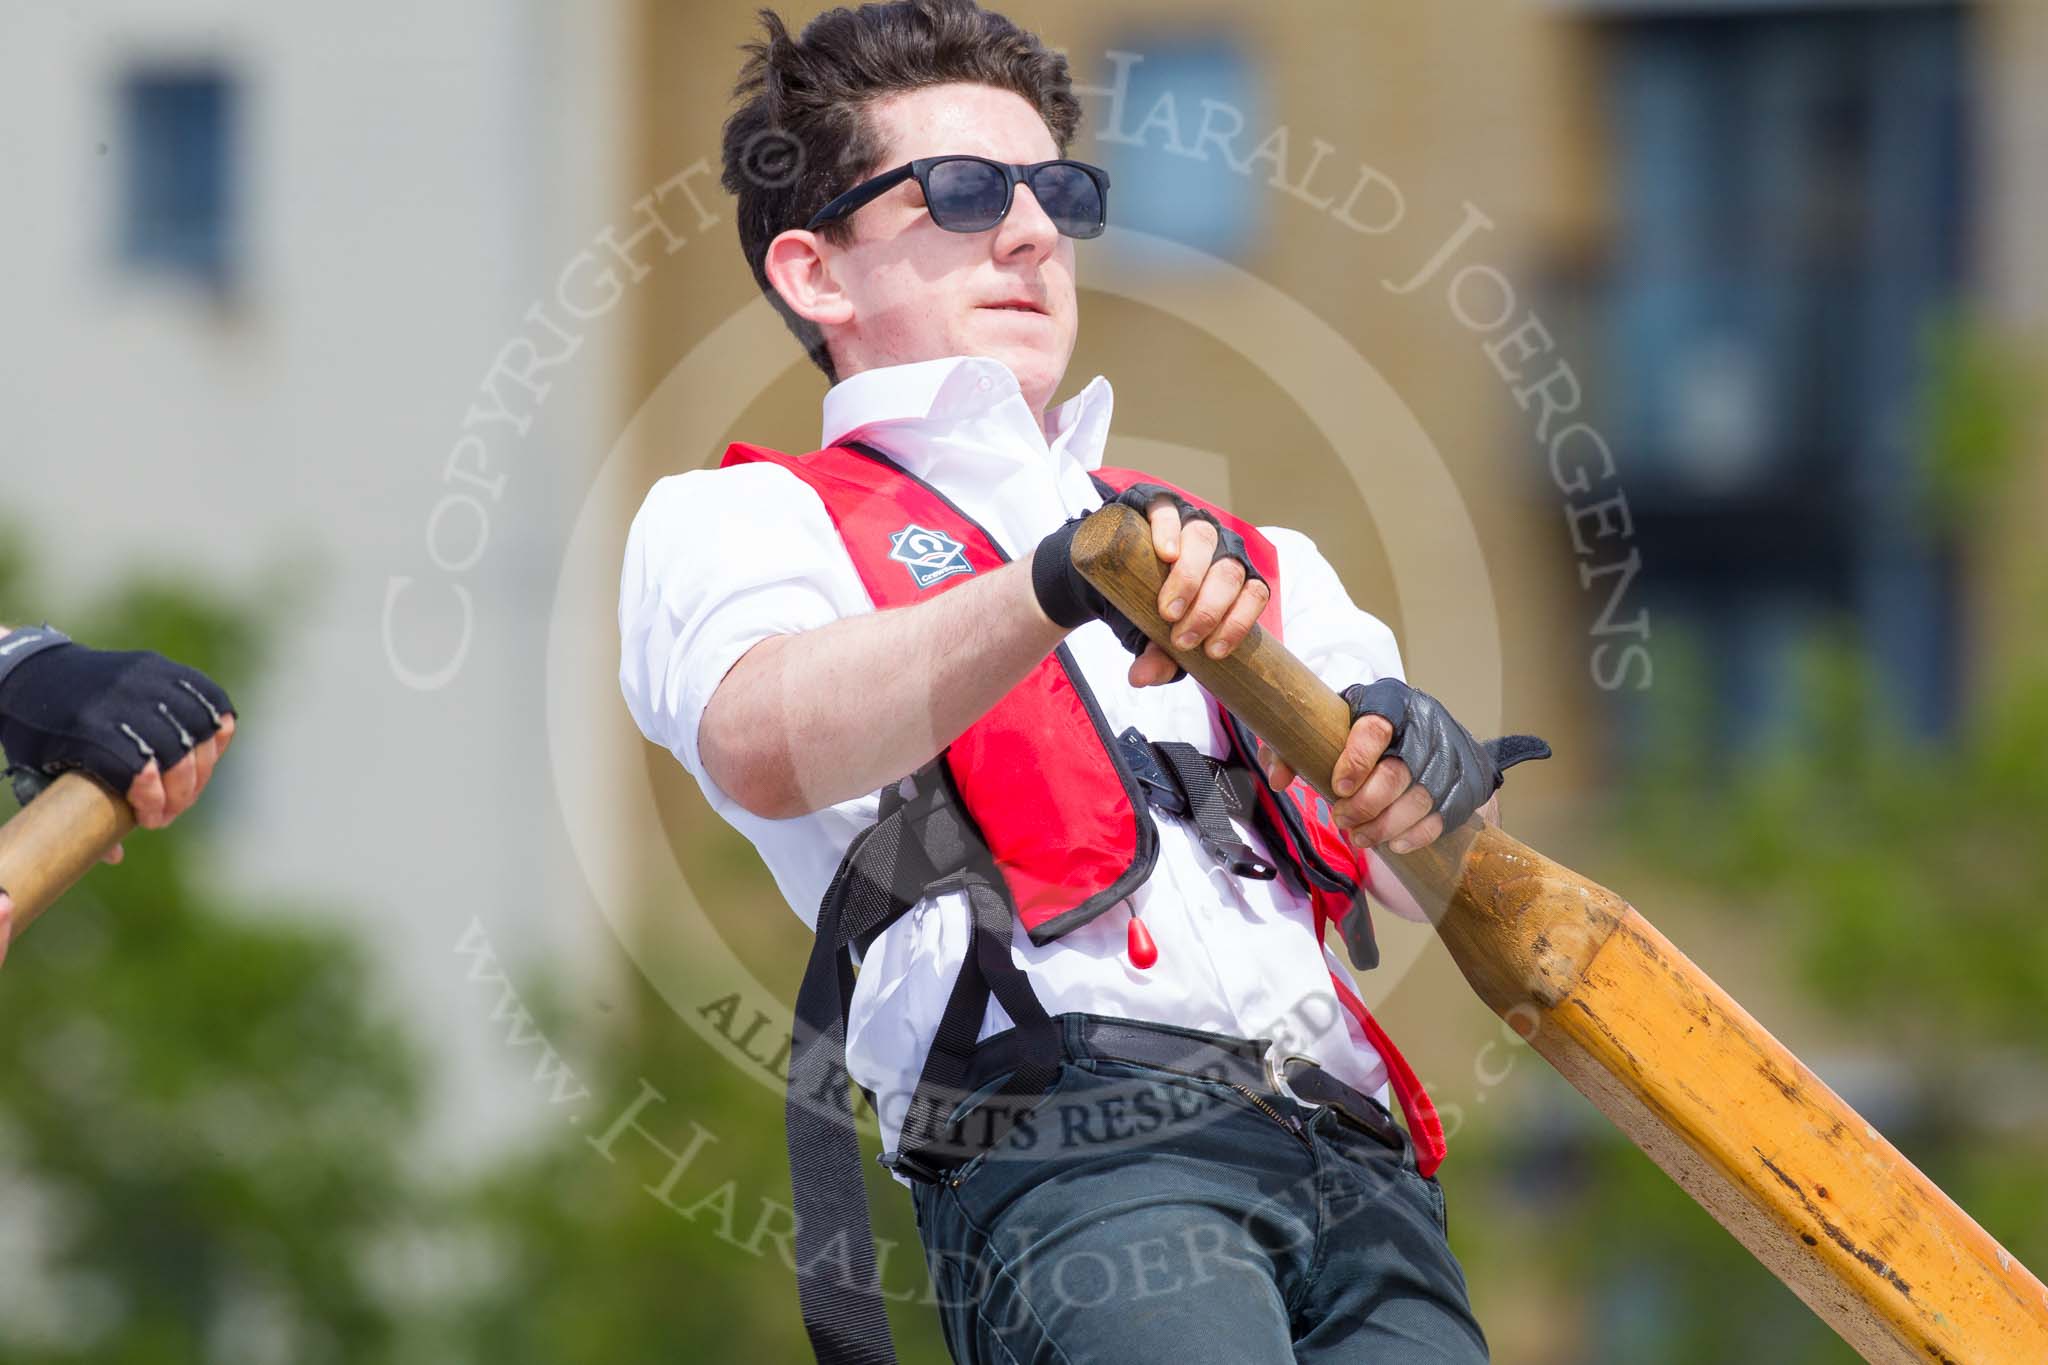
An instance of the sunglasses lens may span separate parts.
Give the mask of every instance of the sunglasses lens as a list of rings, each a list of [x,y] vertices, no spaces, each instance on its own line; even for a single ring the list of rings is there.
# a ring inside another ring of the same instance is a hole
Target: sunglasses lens
[[[1029,184],[1042,209],[1061,233],[1072,237],[1083,238],[1097,236],[1104,226],[1105,206],[1101,188],[1093,176],[1078,166],[1058,163],[1042,167],[1030,177]]]
[[[935,223],[946,229],[964,232],[982,231],[993,227],[1002,219],[1007,205],[1009,185],[1003,170],[987,163],[966,159],[941,162],[931,168],[928,177],[928,208]]]

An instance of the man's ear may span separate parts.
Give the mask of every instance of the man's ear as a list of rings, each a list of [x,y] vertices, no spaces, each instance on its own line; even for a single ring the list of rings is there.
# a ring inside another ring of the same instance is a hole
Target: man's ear
[[[793,228],[776,236],[769,244],[763,266],[769,281],[792,312],[819,326],[842,324],[852,320],[853,305],[836,280],[824,243],[816,232]]]

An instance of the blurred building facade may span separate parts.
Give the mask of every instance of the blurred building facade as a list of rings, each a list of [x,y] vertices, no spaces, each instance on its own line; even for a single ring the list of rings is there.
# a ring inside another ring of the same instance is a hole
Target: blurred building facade
[[[496,371],[528,311],[618,198],[628,111],[619,81],[629,15],[614,5],[379,4],[336,11],[194,0],[86,6],[14,5],[0,12],[0,160],[9,181],[0,244],[10,277],[0,359],[6,514],[35,550],[49,618],[138,573],[189,578],[276,609],[272,672],[260,680],[226,679],[245,724],[209,805],[216,882],[253,905],[300,904],[355,924],[374,945],[389,999],[434,1048],[442,1126],[452,1149],[474,1154],[532,1126],[531,1051],[509,1050],[492,991],[469,982],[455,944],[479,921],[508,966],[540,956],[589,968],[604,932],[562,839],[547,771],[541,659],[562,531],[559,510],[581,486],[611,413],[607,333],[590,325],[578,364],[543,396]],[[478,420],[496,392],[512,414]]]
[[[1935,738],[1953,733],[1981,657],[1997,647],[1978,599],[1996,595],[1999,528],[1942,516],[1943,416],[1967,396],[1968,366],[1987,349],[2037,346],[2044,323],[2026,223],[2041,202],[2039,82],[2022,74],[2042,53],[2041,11],[2027,4],[1595,4],[1558,7],[1583,76],[1568,95],[1594,154],[1585,207],[1543,244],[1545,274],[1572,342],[1601,380],[1594,401],[1627,462],[1632,518],[1653,565],[1644,594],[1654,618],[1691,633],[1732,749],[1786,724],[1793,661],[1804,643],[1843,620],[1876,669],[1887,705],[1910,729]]]

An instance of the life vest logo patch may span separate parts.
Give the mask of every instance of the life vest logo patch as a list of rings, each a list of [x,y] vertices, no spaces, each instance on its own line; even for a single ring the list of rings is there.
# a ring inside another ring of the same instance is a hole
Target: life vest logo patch
[[[923,589],[955,574],[972,574],[974,569],[965,556],[963,544],[944,531],[933,531],[911,523],[891,536],[890,558],[906,565],[917,588]]]

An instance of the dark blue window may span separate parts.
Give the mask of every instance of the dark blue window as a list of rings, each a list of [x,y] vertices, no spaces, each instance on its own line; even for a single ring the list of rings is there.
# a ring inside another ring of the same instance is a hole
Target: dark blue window
[[[235,89],[225,73],[209,68],[138,69],[121,81],[118,159],[121,174],[118,248],[124,262],[143,270],[180,274],[216,288],[229,284],[235,253],[234,210]]]
[[[1610,21],[1598,26],[1615,190],[1613,237],[1586,282],[1595,396],[1623,464],[1653,618],[1703,644],[1731,741],[1754,736],[1788,686],[1797,653],[1823,624],[1851,622],[1893,708],[1907,719],[1938,730],[1953,720],[1958,680],[1954,554],[1929,527],[1917,464],[1929,334],[1955,306],[1961,287],[1968,160],[1963,106],[1964,20],[1952,8],[1825,10],[1773,9]]]

